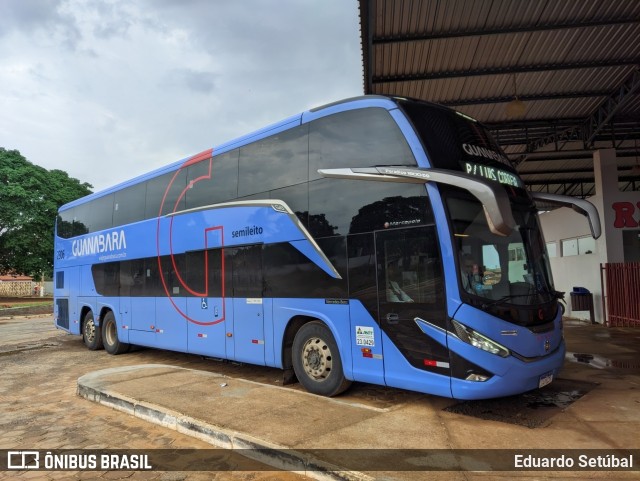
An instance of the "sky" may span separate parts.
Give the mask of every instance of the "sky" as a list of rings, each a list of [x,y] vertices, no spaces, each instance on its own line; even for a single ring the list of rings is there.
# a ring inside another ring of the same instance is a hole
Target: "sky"
[[[202,151],[308,109],[363,93],[361,50],[357,0],[0,0],[0,147],[20,151],[30,162],[48,169],[61,169],[98,191]]]

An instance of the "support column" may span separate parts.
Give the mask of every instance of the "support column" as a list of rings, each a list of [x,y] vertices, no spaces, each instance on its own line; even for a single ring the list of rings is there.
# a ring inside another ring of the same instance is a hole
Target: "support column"
[[[602,235],[597,243],[601,263],[612,262],[624,262],[624,256],[621,230],[614,228],[615,212],[612,206],[619,196],[617,162],[615,149],[602,149],[594,152],[594,173],[596,193],[597,207],[599,211],[602,227]]]

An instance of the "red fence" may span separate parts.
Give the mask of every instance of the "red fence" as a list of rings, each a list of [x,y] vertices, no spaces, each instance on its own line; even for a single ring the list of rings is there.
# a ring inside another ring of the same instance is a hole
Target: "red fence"
[[[640,327],[640,262],[634,263],[613,263],[601,264],[601,271],[603,275],[603,294],[606,325],[618,327]]]

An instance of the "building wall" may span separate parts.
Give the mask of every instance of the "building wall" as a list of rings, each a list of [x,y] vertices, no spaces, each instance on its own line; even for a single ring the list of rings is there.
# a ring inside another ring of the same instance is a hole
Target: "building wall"
[[[600,275],[600,263],[605,262],[606,256],[606,248],[603,234],[596,242],[596,248],[595,253],[570,256],[568,257],[562,256],[562,240],[577,238],[591,235],[587,220],[581,215],[568,208],[562,208],[541,214],[540,219],[546,243],[555,242],[557,256],[549,258],[556,289],[565,293],[565,299],[567,306],[566,315],[581,319],[589,319],[589,311],[572,311],[571,307],[570,294],[574,287],[583,287],[587,289],[593,294],[594,302],[594,312],[596,322],[603,322],[602,315],[602,293]],[[597,199],[590,198],[591,203],[597,204]]]
[[[562,251],[562,240],[591,235],[587,219],[568,208],[562,208],[540,215],[542,229],[547,243],[556,241],[557,249],[557,257],[551,258],[550,262],[557,290],[566,292],[567,315],[582,319],[589,319],[589,311],[572,311],[569,293],[576,287],[585,287],[593,294],[595,320],[600,323],[604,323],[601,275],[600,265],[606,263],[632,261],[636,254],[627,248],[626,259],[623,231],[640,232],[640,192],[619,192],[618,186],[617,166],[614,149],[608,149],[594,152],[594,174],[596,182],[596,195],[588,199],[598,210],[603,234],[595,241],[595,251],[591,254],[587,254],[565,257]],[[628,211],[623,217],[620,212],[623,208]],[[629,246],[629,235],[626,242]]]
[[[31,281],[2,281],[0,284],[0,297],[21,297],[32,296],[34,292],[34,286],[35,284]]]

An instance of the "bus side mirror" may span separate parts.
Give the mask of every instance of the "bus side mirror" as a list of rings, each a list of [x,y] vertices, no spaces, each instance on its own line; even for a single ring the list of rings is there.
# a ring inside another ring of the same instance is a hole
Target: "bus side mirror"
[[[601,236],[601,226],[599,216],[596,207],[588,201],[569,196],[537,192],[530,194],[539,210],[542,210],[549,207],[569,207],[578,213],[587,217],[589,224],[592,236],[595,240]]]
[[[318,173],[324,177],[360,180],[370,180],[384,182],[415,183],[423,184],[429,181],[459,187],[468,191],[479,200],[483,207],[488,226],[491,232],[497,235],[504,236],[509,236],[516,226],[508,196],[502,185],[484,180],[464,173],[439,169],[431,169],[407,167],[403,166],[393,167],[355,168],[319,169]]]

